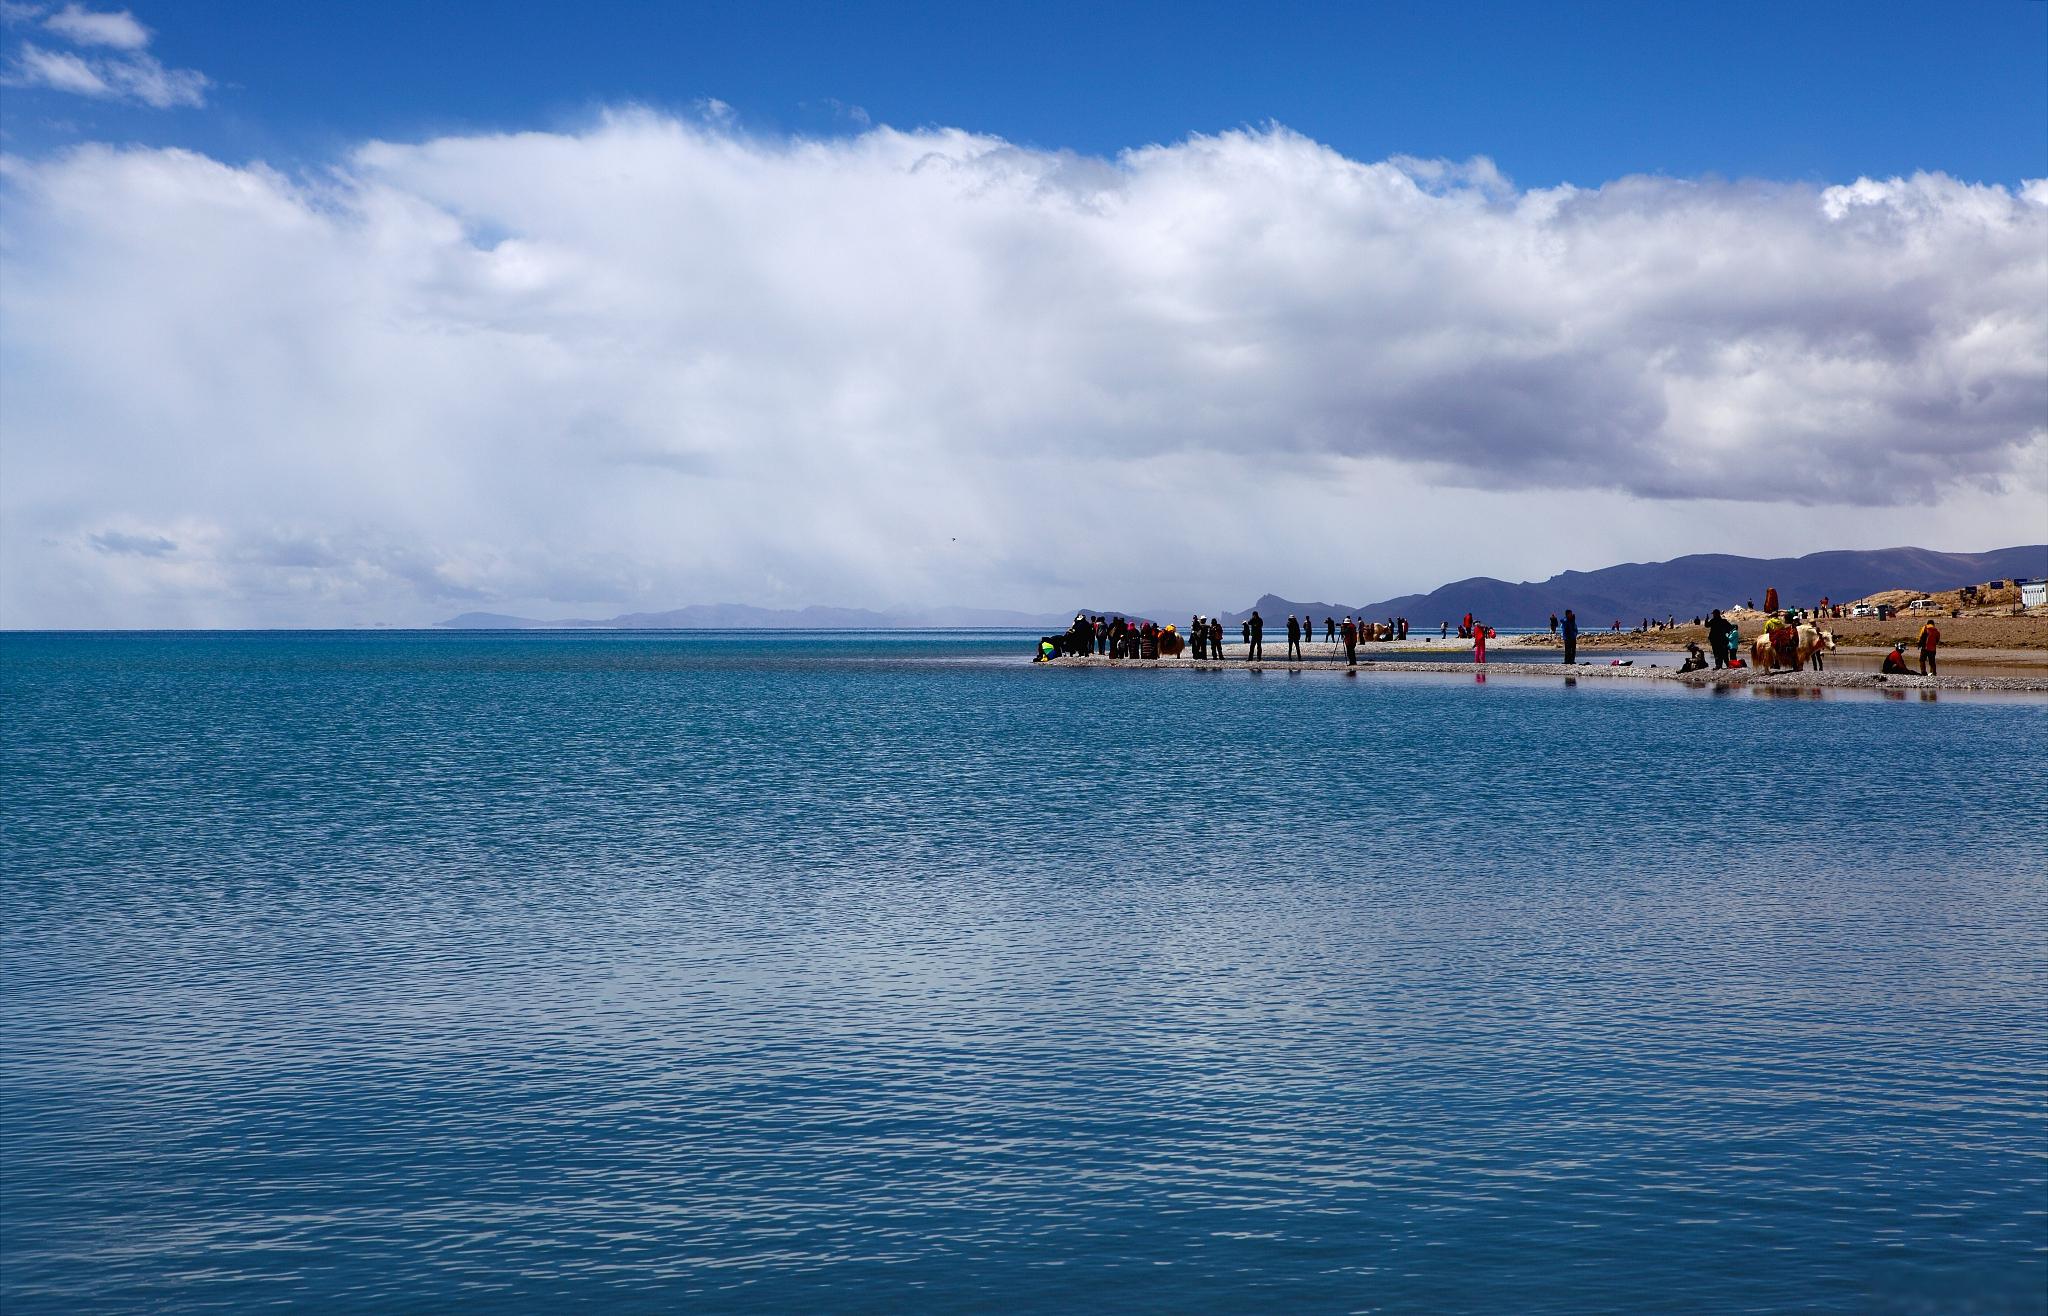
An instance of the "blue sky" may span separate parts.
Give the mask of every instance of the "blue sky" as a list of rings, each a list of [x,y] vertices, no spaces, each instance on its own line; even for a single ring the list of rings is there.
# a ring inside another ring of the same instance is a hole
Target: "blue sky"
[[[582,617],[713,602],[889,608],[960,604],[1055,612],[1086,599],[1173,615],[1235,608],[1257,595],[1375,599],[1481,574],[1516,579],[1705,551],[1767,556],[1907,544],[1972,551],[2048,539],[2048,3],[1077,5],[142,3],[0,1],[0,626],[421,624],[467,610]]]
[[[764,3],[716,5],[613,0],[587,7],[443,0],[433,3],[184,0],[134,10],[158,32],[154,51],[169,66],[199,68],[217,83],[208,112],[163,116],[11,91],[9,132],[40,146],[82,135],[193,145],[231,159],[316,157],[358,138],[557,125],[626,99],[679,108],[715,96],[760,131],[843,133],[852,107],[900,128],[939,124],[1002,136],[1021,144],[1097,154],[1275,119],[1354,158],[1488,155],[1520,184],[1593,183],[1636,172],[1829,180],[1940,169],[1967,180],[2007,182],[2048,173],[2048,7],[2037,0],[1970,0],[1966,3],[1592,3],[1042,4]]]

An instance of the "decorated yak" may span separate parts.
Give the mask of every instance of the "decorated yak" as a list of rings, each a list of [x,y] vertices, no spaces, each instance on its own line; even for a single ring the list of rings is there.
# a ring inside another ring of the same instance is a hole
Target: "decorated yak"
[[[1758,671],[1767,673],[1779,670],[1801,671],[1809,662],[1817,670],[1824,670],[1824,653],[1837,647],[1832,632],[1820,630],[1808,621],[1794,626],[1788,623],[1772,629],[1757,637],[1751,644],[1751,665]]]

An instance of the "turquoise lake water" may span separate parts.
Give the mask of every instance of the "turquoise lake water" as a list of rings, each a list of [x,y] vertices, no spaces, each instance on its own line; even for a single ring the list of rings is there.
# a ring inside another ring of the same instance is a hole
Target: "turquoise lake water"
[[[345,634],[0,635],[0,1147],[0,1308],[8,1312],[314,1311],[2043,1312],[2048,1304],[2048,701],[1763,697],[1587,679],[1033,669],[1027,637],[901,634]]]

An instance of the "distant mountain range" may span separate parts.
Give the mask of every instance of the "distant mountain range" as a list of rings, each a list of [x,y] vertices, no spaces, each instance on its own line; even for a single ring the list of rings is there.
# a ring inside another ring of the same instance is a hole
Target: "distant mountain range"
[[[1843,602],[1894,587],[1935,591],[2002,578],[2048,577],[2048,545],[2030,545],[1973,554],[1946,553],[1917,548],[1821,552],[1797,558],[1761,559],[1716,554],[1693,555],[1658,563],[1628,563],[1589,572],[1565,572],[1540,582],[1513,583],[1485,576],[1458,581],[1424,594],[1411,594],[1362,605],[1294,601],[1269,593],[1253,605],[1270,624],[1291,614],[1318,617],[1406,617],[1418,627],[1458,620],[1467,611],[1496,626],[1539,626],[1571,607],[1589,628],[1617,619],[1632,624],[1644,617],[1701,615],[1714,608],[1761,599],[1774,586],[1787,604],[1811,604],[1824,596]],[[1010,628],[1063,630],[1076,613],[1137,618],[1156,615],[1131,610],[1081,609],[1052,614],[958,607],[892,612],[830,607],[775,609],[737,604],[714,604],[593,619],[543,620],[473,611],[438,623],[456,629],[810,629]],[[1250,610],[1221,616],[1225,627],[1236,627]]]
[[[1825,596],[1840,603],[1888,589],[1944,590],[1991,580],[2048,576],[2048,545],[2029,545],[1974,554],[1948,553],[1909,547],[1863,551],[1827,551],[1796,558],[1760,559],[1718,554],[1691,555],[1660,563],[1629,563],[1588,572],[1565,572],[1540,582],[1513,583],[1485,576],[1454,582],[1425,594],[1410,594],[1359,606],[1288,600],[1269,593],[1253,605],[1269,623],[1288,615],[1406,617],[1418,627],[1458,621],[1467,611],[1496,626],[1538,626],[1571,607],[1588,627],[1618,619],[1631,626],[1644,617],[1701,615],[1717,607],[1763,600],[1767,588],[1775,588],[1786,604],[1810,605]],[[1236,626],[1248,612],[1222,616],[1225,626]]]
[[[441,627],[463,629],[895,629],[922,628],[1063,628],[1072,617],[978,608],[939,608],[920,611],[892,612],[814,606],[797,609],[772,609],[739,604],[692,605],[668,611],[623,614],[607,619],[566,619],[546,620],[479,612],[465,613],[438,623]]]

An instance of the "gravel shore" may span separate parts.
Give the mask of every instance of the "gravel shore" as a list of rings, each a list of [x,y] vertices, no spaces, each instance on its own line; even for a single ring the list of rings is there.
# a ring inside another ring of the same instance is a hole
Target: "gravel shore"
[[[1570,668],[1561,663],[1508,662],[1485,664],[1467,662],[1374,660],[1362,655],[1356,669],[1346,666],[1340,646],[1322,643],[1304,646],[1304,659],[1269,658],[1246,663],[1243,645],[1227,645],[1223,659],[1194,660],[1184,657],[1153,660],[1114,660],[1097,656],[1060,658],[1041,666],[1049,668],[1090,667],[1190,671],[1310,671],[1382,673],[1486,674],[1513,677],[1673,681],[1699,687],[1809,688],[1814,689],[2005,691],[2048,693],[2048,674],[2006,675],[1977,674],[1948,676],[1882,675],[1865,671],[1807,671],[1764,674],[1751,669],[1679,672],[1676,667],[1617,666],[1584,662]]]

